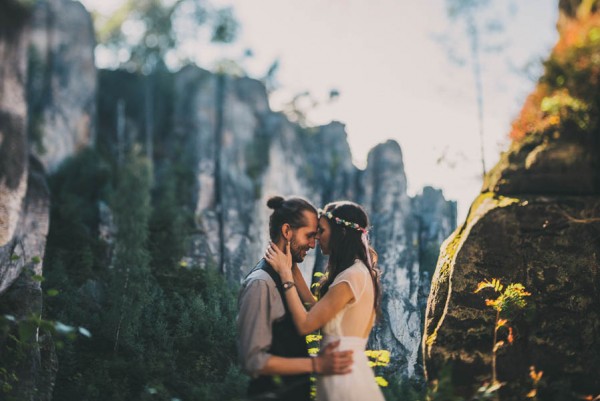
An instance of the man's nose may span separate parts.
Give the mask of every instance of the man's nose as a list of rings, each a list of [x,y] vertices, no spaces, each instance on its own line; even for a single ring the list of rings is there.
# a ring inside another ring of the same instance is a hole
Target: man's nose
[[[312,250],[313,249],[316,247],[316,239],[314,238],[309,241],[309,246]]]

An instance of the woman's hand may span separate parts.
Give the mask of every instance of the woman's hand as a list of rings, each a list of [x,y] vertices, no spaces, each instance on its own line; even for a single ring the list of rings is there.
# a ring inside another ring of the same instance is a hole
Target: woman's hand
[[[286,247],[286,253],[284,253],[271,241],[266,251],[265,256],[264,256],[266,260],[274,269],[280,276],[283,281],[293,281],[292,266],[292,257],[290,248],[290,244],[291,243],[287,242]]]

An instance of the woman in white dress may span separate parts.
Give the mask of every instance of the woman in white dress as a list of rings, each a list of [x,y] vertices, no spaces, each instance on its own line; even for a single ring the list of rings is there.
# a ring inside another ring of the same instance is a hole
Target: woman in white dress
[[[323,254],[329,255],[327,274],[321,284],[320,299],[315,302],[303,280],[294,281],[291,255],[288,244],[285,253],[272,244],[268,249],[265,258],[281,277],[288,306],[292,314],[295,325],[299,333],[305,335],[322,328],[323,338],[322,347],[333,341],[340,340],[339,350],[353,350],[353,363],[351,373],[344,375],[321,376],[317,377],[317,400],[338,401],[375,401],[384,400],[364,351],[379,308],[381,290],[378,271],[376,267],[376,254],[368,244],[368,216],[360,205],[350,202],[335,202],[327,205],[320,212],[318,227],[318,238]],[[311,305],[308,312],[305,308],[302,301]]]

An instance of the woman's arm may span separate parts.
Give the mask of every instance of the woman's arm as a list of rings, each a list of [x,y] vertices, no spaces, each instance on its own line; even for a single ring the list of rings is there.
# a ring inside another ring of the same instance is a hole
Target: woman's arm
[[[328,322],[334,318],[336,314],[342,310],[346,304],[350,302],[353,298],[352,292],[348,283],[343,282],[330,288],[324,297],[320,300],[307,312],[302,305],[297,290],[293,287],[286,291],[286,299],[296,327],[299,334],[304,335],[308,334],[322,327]]]
[[[296,327],[300,335],[308,334],[322,327],[334,317],[348,303],[353,299],[353,294],[348,282],[343,282],[330,288],[324,297],[320,300],[307,312],[303,306],[296,286],[292,287],[285,292],[286,299]],[[279,274],[283,282],[291,281],[295,282],[291,267],[291,255],[288,244],[287,254],[285,254],[275,246],[268,249],[265,257],[268,262]]]
[[[304,305],[308,304],[311,308],[316,302],[316,301],[313,295],[305,281],[300,270],[295,262],[292,267],[293,281],[296,286],[301,299]]]

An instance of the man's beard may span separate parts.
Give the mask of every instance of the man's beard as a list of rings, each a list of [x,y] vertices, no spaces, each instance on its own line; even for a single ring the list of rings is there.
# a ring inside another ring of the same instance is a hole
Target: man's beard
[[[304,259],[301,255],[303,249],[299,249],[296,242],[292,236],[292,238],[290,242],[290,249],[292,256],[292,261],[295,263],[301,263]]]

